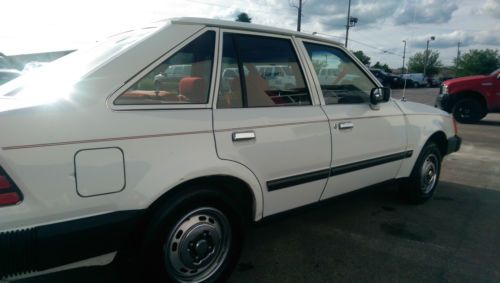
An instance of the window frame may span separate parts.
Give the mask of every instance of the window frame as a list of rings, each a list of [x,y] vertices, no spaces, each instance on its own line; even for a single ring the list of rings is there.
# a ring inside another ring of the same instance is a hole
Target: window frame
[[[217,72],[216,80],[214,84],[215,87],[213,97],[213,109],[225,110],[238,109],[253,109],[268,108],[272,109],[279,108],[308,107],[320,105],[320,99],[309,71],[307,67],[307,61],[305,61],[300,51],[300,49],[296,41],[296,37],[292,35],[293,36],[272,33],[258,32],[227,28],[222,28],[219,30],[218,41],[219,45],[218,51]],[[223,50],[222,50],[224,34],[234,34],[254,36],[270,38],[283,39],[288,40],[291,44],[304,79],[304,82],[309,93],[311,101],[311,105],[296,105],[282,106],[278,105],[274,106],[240,107],[238,108],[217,108],[218,96],[219,90],[221,83],[222,62]]]
[[[220,29],[213,27],[204,27],[188,37],[172,49],[168,51],[136,74],[110,96],[108,98],[106,103],[110,109],[117,111],[138,110],[155,110],[178,109],[211,109],[214,98],[215,82],[217,78],[217,71],[219,55],[219,39]],[[209,84],[209,90],[207,103],[199,104],[201,103],[167,104],[139,104],[121,105],[115,104],[115,100],[124,93],[131,87],[138,82],[165,61],[189,44],[198,38],[207,31],[211,31],[215,32],[214,43],[214,50],[211,74]]]
[[[351,59],[353,62],[366,77],[377,87],[382,87],[381,83],[378,80],[357,57],[356,57],[343,46],[339,44],[336,44],[324,41],[316,41],[311,39],[305,38],[296,38],[300,43],[300,51],[305,58],[307,62],[307,66],[309,69],[309,73],[313,76],[313,80],[320,102],[322,106],[338,106],[361,105],[369,105],[369,103],[347,104],[326,104],[321,87],[318,74],[317,75],[314,69],[314,66],[304,43],[309,43],[323,46],[339,50],[339,51],[344,53],[347,57]]]

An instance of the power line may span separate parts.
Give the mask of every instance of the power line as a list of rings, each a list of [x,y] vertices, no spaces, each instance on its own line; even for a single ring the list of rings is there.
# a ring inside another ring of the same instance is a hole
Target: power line
[[[382,52],[385,54],[393,55],[395,56],[402,57],[402,54],[399,54],[395,52],[380,48],[358,40],[352,39],[352,36],[349,40],[364,46],[381,51]],[[314,32],[314,34],[324,35],[325,36],[332,37],[340,39],[345,39],[345,36],[338,36],[322,33]]]
[[[352,39],[352,36],[350,40],[364,46],[372,48],[380,51],[386,54],[392,55],[400,57],[402,57],[402,54],[399,54],[395,52],[380,48],[363,42],[356,40]]]

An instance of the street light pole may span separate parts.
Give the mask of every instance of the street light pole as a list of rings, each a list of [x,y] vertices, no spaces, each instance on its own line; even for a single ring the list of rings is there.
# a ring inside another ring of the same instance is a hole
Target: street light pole
[[[426,76],[426,70],[428,62],[429,53],[428,48],[429,50],[429,43],[431,40],[435,40],[435,36],[431,36],[427,41],[426,49],[425,54],[424,68],[423,73],[424,79]]]
[[[345,44],[346,49],[348,45],[348,39],[350,24],[350,14],[351,0],[349,0],[348,5],[348,11],[346,25],[346,31]]]
[[[405,67],[405,61],[406,45],[407,44],[406,40],[401,41],[404,43],[404,47],[403,58],[402,73],[406,72],[404,71]]]
[[[402,74],[403,79],[404,77],[404,81],[403,92],[402,101],[406,101],[405,94],[407,79],[405,75],[405,63],[406,45],[407,44],[406,40],[403,40],[404,45],[403,60],[403,64],[401,72]]]

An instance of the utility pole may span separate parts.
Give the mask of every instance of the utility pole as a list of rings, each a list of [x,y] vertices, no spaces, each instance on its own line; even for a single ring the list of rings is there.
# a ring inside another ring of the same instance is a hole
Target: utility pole
[[[290,3],[289,5],[292,7],[297,8],[298,10],[297,31],[300,32],[301,30],[301,26],[302,8],[303,0],[297,0],[299,1],[299,5],[297,6],[291,2]]]
[[[457,44],[457,50],[456,65],[456,72],[455,76],[457,76],[459,67],[460,53],[460,46],[461,42],[459,41]]]
[[[345,45],[346,49],[348,46],[348,39],[350,24],[350,12],[351,4],[351,0],[349,0],[348,5],[348,11],[346,25],[346,30]]]
[[[302,0],[299,0],[298,17],[298,22],[297,31],[301,32],[301,24],[302,8]]]

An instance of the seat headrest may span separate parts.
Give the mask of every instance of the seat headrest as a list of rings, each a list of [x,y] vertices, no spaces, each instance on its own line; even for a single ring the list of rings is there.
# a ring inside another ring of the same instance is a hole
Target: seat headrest
[[[207,102],[208,92],[208,86],[204,79],[200,77],[185,77],[180,80],[179,85],[179,94],[184,96],[188,99],[190,103],[200,103],[202,104]]]

